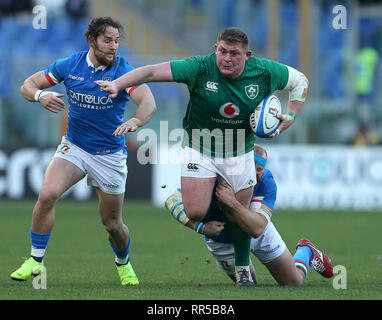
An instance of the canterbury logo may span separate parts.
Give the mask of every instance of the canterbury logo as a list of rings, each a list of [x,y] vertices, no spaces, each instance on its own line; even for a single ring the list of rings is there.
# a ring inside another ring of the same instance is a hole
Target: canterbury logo
[[[208,90],[214,92],[218,92],[218,83],[210,81],[207,81],[206,86],[206,90]]]
[[[188,171],[198,171],[199,169],[197,164],[193,163],[188,163],[187,167]]]

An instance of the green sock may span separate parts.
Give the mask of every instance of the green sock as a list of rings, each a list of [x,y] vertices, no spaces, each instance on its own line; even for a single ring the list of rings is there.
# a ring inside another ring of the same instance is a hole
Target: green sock
[[[228,229],[230,237],[232,239],[235,250],[235,266],[249,266],[249,259],[251,236],[240,229],[240,227],[236,224],[229,221],[226,224],[226,228]]]

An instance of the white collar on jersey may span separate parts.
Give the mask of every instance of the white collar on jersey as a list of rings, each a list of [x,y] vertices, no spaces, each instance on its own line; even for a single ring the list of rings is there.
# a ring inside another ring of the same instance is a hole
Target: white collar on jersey
[[[103,65],[102,65],[96,68],[95,66],[94,68],[94,64],[91,61],[89,57],[89,53],[88,51],[86,58],[88,66],[88,67],[92,67],[96,70],[95,71],[101,70],[103,71],[108,67]]]

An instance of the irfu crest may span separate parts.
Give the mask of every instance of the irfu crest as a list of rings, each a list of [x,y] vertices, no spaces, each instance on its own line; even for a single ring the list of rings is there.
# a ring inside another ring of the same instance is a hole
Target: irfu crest
[[[257,97],[259,90],[259,86],[254,84],[251,84],[245,87],[245,92],[248,98],[251,99],[255,99]]]

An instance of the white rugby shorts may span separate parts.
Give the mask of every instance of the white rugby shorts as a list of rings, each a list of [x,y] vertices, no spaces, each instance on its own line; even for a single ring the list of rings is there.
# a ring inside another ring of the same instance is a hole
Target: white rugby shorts
[[[268,263],[279,257],[286,249],[286,245],[275,227],[271,221],[269,221],[262,235],[257,238],[252,238],[251,240],[250,251],[264,264]],[[216,242],[209,238],[206,243],[208,249],[215,258],[219,267],[228,274],[234,273],[235,259],[234,248],[233,244],[222,243]]]
[[[125,192],[127,173],[127,155],[121,150],[115,153],[103,155],[94,155],[88,153],[63,137],[60,145],[59,145],[53,158],[61,158],[71,162],[83,171],[87,176],[87,184],[90,186],[99,187],[104,193],[117,195]]]
[[[219,176],[226,180],[233,189],[235,193],[239,191],[256,185],[256,174],[253,150],[247,153],[236,157],[224,158],[212,158],[202,154],[196,150],[189,147],[184,147],[182,151],[182,162],[181,175],[184,177],[209,178]]]

